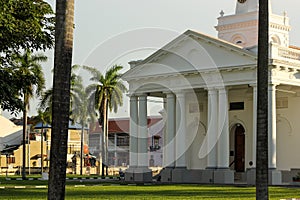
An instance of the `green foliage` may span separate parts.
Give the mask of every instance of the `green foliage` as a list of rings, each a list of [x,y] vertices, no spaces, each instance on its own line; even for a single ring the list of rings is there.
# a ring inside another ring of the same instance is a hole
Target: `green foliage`
[[[14,63],[15,56],[19,54],[26,49],[31,52],[35,50],[45,50],[51,48],[54,43],[54,14],[50,5],[42,0],[1,0],[0,9],[0,92],[0,105],[4,110],[8,110],[15,113],[24,109],[22,104],[21,97],[23,86],[26,80],[24,76],[20,76],[14,69],[9,67]]]
[[[99,123],[101,126],[104,116],[103,107],[105,99],[107,101],[110,111],[117,112],[119,106],[123,106],[123,95],[127,90],[126,86],[122,83],[120,70],[124,68],[118,65],[114,65],[114,66],[107,70],[105,74],[103,74],[95,68],[87,66],[83,68],[90,72],[92,76],[90,79],[93,83],[86,88],[86,92],[88,96],[91,108],[98,112]]]
[[[54,18],[53,11],[50,5],[42,0],[1,0],[0,9],[0,52],[6,54],[10,54],[11,52],[18,51],[21,49],[40,50],[45,50],[53,46],[54,38]]]
[[[88,108],[86,103],[87,99],[83,99],[85,98],[85,90],[82,81],[82,77],[75,73],[81,66],[77,65],[73,65],[71,71],[71,78],[70,99],[70,109],[71,113],[70,113],[72,121],[76,122],[79,120],[81,123],[80,115],[81,117],[81,112],[86,118],[88,114],[86,109]],[[49,114],[52,115],[52,104],[53,92],[53,88],[51,88],[45,91],[44,91],[41,97],[41,100],[39,104],[39,109],[42,110],[47,110],[51,113]],[[84,121],[86,120],[85,118]]]

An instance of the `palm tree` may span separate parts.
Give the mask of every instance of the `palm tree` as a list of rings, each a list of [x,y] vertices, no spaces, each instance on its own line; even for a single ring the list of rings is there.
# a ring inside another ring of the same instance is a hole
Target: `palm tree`
[[[82,77],[76,74],[76,70],[80,68],[82,66],[78,65],[73,65],[71,69],[71,73],[70,104],[70,119],[74,122],[78,121],[79,119],[79,122],[82,126],[82,132],[81,137],[83,140],[83,130],[88,118],[90,116],[87,110],[88,107],[83,107],[88,104],[86,102],[86,97],[84,89],[82,82]],[[50,88],[44,92],[42,96],[41,101],[39,104],[40,109],[45,109],[52,110],[52,108],[53,88]],[[80,173],[82,176],[82,158],[83,156],[81,155],[81,161]],[[82,155],[82,152],[83,144],[81,144],[81,153]],[[81,143],[83,143],[84,142],[82,140]]]
[[[50,166],[48,188],[48,200],[65,199],[65,194],[66,173],[67,153],[68,129],[69,120],[70,100],[70,83],[72,59],[73,39],[74,17],[74,0],[56,0],[56,12],[55,35],[55,44],[54,67],[53,87],[52,123],[51,148],[50,157]]]
[[[22,91],[23,97],[23,153],[22,174],[22,178],[25,179],[26,177],[25,169],[26,161],[25,157],[26,155],[26,147],[25,140],[26,142],[27,120],[27,112],[29,109],[29,101],[34,95],[35,90],[36,96],[40,96],[45,86],[45,81],[44,74],[41,67],[40,62],[45,62],[47,59],[47,57],[41,54],[37,54],[33,55],[31,51],[25,50],[23,54],[16,53],[13,57],[12,65],[17,75],[23,79]]]
[[[118,65],[114,65],[114,66],[107,70],[104,76],[100,71],[95,68],[84,66],[84,70],[85,69],[90,72],[92,76],[90,79],[93,83],[87,87],[86,91],[91,103],[90,105],[98,112],[98,121],[102,128],[103,133],[101,141],[102,141],[101,145],[102,149],[102,176],[104,176],[104,168],[106,165],[106,175],[108,175],[108,171],[107,167],[108,161],[108,108],[111,111],[117,112],[119,106],[123,106],[123,93],[127,91],[127,89],[120,79],[121,75],[119,71],[123,69],[123,67]]]
[[[80,65],[73,65],[71,68],[71,76],[70,101],[70,111],[72,110],[72,106],[74,98],[76,95],[76,93],[75,88],[82,84],[82,78],[78,75],[76,74],[76,70],[80,68]],[[46,108],[49,109],[51,114],[52,114],[51,110],[52,110],[53,89],[54,88],[51,88],[43,92],[40,103],[39,104],[39,109],[41,109],[42,110]]]
[[[89,118],[94,118],[93,112],[94,114],[94,112],[89,109],[89,104],[85,89],[80,78],[81,77],[77,77],[73,83],[71,99],[72,108],[71,109],[71,114],[70,118],[75,122],[79,122],[81,125],[81,137],[80,164],[80,175],[82,175],[82,171],[83,163],[82,164],[83,158],[83,139],[84,127],[85,127],[87,123]]]
[[[256,175],[256,199],[261,200],[268,200],[268,56],[269,20],[269,4],[268,0],[259,0],[259,15],[258,52],[257,83],[258,87],[257,120],[257,147],[256,152],[257,156]]]
[[[41,122],[42,124],[40,132],[41,132],[41,175],[43,172],[43,164],[44,164],[43,160],[44,156],[43,143],[45,138],[44,137],[44,128],[48,127],[45,125],[50,124],[51,124],[51,113],[49,109],[50,108],[47,108],[44,110],[39,109],[38,111],[38,115],[33,118],[33,126]],[[46,140],[47,142],[47,139]]]

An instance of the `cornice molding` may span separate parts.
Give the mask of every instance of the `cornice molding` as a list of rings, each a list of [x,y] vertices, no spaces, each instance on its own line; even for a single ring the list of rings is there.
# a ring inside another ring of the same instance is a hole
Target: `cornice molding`
[[[250,20],[252,21],[240,22],[229,24],[215,26],[216,30],[219,31],[229,30],[233,29],[248,28],[252,26],[253,27],[258,27],[258,20]]]

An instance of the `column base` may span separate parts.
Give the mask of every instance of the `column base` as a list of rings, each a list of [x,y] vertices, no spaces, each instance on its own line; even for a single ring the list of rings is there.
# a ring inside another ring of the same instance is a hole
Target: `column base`
[[[172,168],[166,167],[168,168],[163,168],[160,173],[159,175],[160,177],[160,181],[164,183],[167,183],[172,182],[172,172],[173,168]]]
[[[234,171],[233,171],[229,169],[188,169],[183,167],[181,168],[165,168],[161,171],[159,175],[160,179],[159,180],[163,183],[190,183],[209,184],[233,184],[234,182]]]
[[[256,168],[250,168],[246,170],[246,175],[247,185],[256,185]]]
[[[148,168],[144,167],[146,168],[128,168],[125,172],[125,181],[128,182],[136,182],[147,183],[152,182],[152,170]]]
[[[269,169],[268,179],[269,185],[281,185],[282,183],[282,176],[281,171],[274,169]],[[247,169],[247,184],[250,185],[255,185],[256,183],[256,168],[250,168],[252,169]]]
[[[228,168],[224,169],[218,169],[214,170],[214,183],[217,184],[234,184],[234,171],[233,171]]]
[[[197,169],[175,168],[164,168],[161,172],[159,176],[160,176],[160,181],[163,183],[190,183],[209,184],[232,184],[234,180],[234,172],[229,170],[230,169]]]
[[[282,175],[280,170],[272,169],[270,169],[269,172],[269,184],[272,185],[281,185],[282,183]]]
[[[188,171],[186,168],[187,167],[181,167],[179,168],[174,168],[172,171],[172,182],[175,183],[182,183],[187,181],[187,177]]]

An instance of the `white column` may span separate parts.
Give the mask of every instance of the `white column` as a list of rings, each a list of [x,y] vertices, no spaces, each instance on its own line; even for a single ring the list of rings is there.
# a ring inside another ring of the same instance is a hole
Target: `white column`
[[[268,88],[268,130],[269,150],[269,168],[274,169],[276,169],[277,165],[276,167],[276,85],[274,84],[270,84]]]
[[[218,168],[225,169],[229,168],[229,135],[228,114],[228,102],[227,91],[225,88],[221,88],[220,90],[219,88],[219,96],[218,123],[218,133],[220,134],[218,138],[217,137],[218,145]]]
[[[218,94],[217,90],[213,89],[209,89],[208,92],[208,125],[207,136],[208,140],[207,153],[208,153],[207,168],[216,168],[217,166],[217,148],[216,148],[218,125]]]
[[[141,167],[148,167],[148,138],[147,119],[147,97],[146,95],[142,95],[140,96],[139,97],[139,111],[138,130],[139,130],[138,135],[138,166]]]
[[[115,133],[114,136],[114,152],[115,150],[114,155],[114,166],[118,166],[118,161],[117,146],[117,133]]]
[[[130,142],[130,150],[129,155],[130,161],[129,165],[131,169],[133,166],[133,168],[138,166],[138,105],[137,96],[130,96]]]
[[[253,134],[252,139],[253,139],[252,152],[252,163],[253,163],[252,167],[256,167],[256,153],[257,131],[257,87],[256,85],[252,85],[253,89],[253,126],[252,124],[253,132],[252,130]]]
[[[166,143],[167,139],[167,127],[165,123],[163,131],[163,167],[167,167],[168,166],[167,161],[167,147],[166,149],[167,141]],[[166,113],[167,107],[167,101],[165,97],[163,100],[164,103],[163,104],[164,111],[163,113],[163,117],[165,121],[166,122],[167,122],[167,111]]]
[[[167,166],[165,167],[174,167],[175,163],[175,119],[175,97],[173,93],[167,93],[167,117],[166,136],[165,146],[166,156],[165,161]]]
[[[175,166],[181,168],[186,168],[186,157],[185,153],[186,149],[186,108],[185,93],[181,92],[180,93],[176,93],[176,135],[175,143],[176,142],[175,148],[176,152],[176,162]]]

